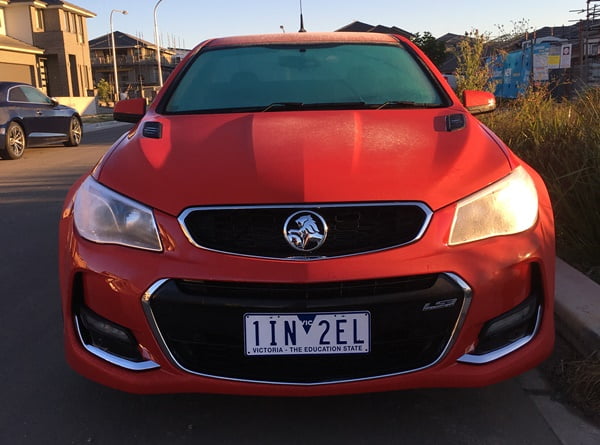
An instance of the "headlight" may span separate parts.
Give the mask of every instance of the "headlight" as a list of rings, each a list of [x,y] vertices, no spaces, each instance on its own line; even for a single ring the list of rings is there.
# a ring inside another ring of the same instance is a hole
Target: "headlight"
[[[74,203],[74,221],[76,229],[82,237],[94,242],[106,244],[115,244],[155,251],[163,251],[156,223],[151,209],[139,203],[121,195],[101,185],[89,176],[77,191]]]
[[[530,228],[535,224],[538,214],[538,198],[534,182],[525,169],[519,166],[513,172],[503,179],[468,197],[458,202],[453,221],[449,239],[449,245],[456,245],[501,235],[508,235],[522,232]]]

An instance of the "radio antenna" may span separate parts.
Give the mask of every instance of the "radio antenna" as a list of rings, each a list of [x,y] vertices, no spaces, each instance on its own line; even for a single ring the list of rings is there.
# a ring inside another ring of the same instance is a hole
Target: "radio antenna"
[[[299,32],[306,32],[306,31],[304,27],[303,17],[302,4],[302,0],[300,0],[300,27]]]

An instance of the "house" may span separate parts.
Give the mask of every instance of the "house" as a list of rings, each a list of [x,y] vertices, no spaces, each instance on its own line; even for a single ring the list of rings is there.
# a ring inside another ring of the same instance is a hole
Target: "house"
[[[87,28],[86,19],[95,17],[94,13],[62,0],[0,0],[0,80],[20,81],[30,83],[54,97],[93,96],[93,89],[89,51],[87,40]]]
[[[21,81],[40,86],[40,79],[37,73],[38,60],[44,54],[44,50],[7,34],[6,10],[9,2],[6,0],[0,0],[0,80],[5,81]]]
[[[374,26],[363,22],[355,21],[351,23],[340,28],[335,31],[338,32],[372,32],[390,34],[397,34],[407,38],[411,39],[415,37],[415,35],[409,32],[395,26],[390,27],[379,25]]]
[[[129,97],[143,97],[152,99],[160,87],[155,44],[146,41],[139,37],[130,35],[116,30],[114,36],[118,82],[121,90],[127,90]],[[112,44],[111,33],[90,40],[89,45],[91,54],[92,72],[95,85],[104,78],[110,85],[114,85],[114,68],[112,52]],[[175,49],[160,48],[163,82],[173,70],[182,57]]]
[[[572,25],[553,27],[544,27],[517,35],[505,35],[489,40],[486,45],[483,59],[490,69],[490,78],[494,85],[496,96],[504,98],[515,98],[524,93],[532,84],[545,84],[550,86],[551,93],[558,98],[571,96],[581,89],[600,86],[600,7],[589,11],[586,18]],[[439,38],[446,46],[449,56],[439,69],[444,73],[454,73],[457,66],[457,53],[460,42],[470,37],[466,35],[446,34]]]
[[[581,89],[600,86],[600,10],[592,10],[587,18],[569,26],[551,27],[544,27],[519,36],[513,36],[509,39],[499,39],[490,42],[490,46],[500,54],[492,60],[492,79],[496,85],[496,96],[512,99],[525,92],[532,82],[550,85],[552,94],[558,97],[571,96]]]
[[[437,39],[438,41],[443,43],[446,49],[447,56],[444,62],[438,67],[443,74],[454,75],[458,62],[456,56],[460,42],[469,37],[468,36],[455,34],[451,33],[447,33]]]

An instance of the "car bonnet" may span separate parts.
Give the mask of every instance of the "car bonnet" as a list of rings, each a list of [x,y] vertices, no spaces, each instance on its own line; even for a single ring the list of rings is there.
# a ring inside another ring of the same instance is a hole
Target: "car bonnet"
[[[388,201],[421,201],[435,210],[478,190],[506,175],[511,170],[505,152],[475,118],[465,113],[465,128],[452,131],[446,130],[446,117],[457,110],[443,108],[412,110],[354,110],[216,114],[212,115],[165,116],[149,113],[130,138],[126,139],[105,158],[95,173],[100,182],[138,201],[174,215],[191,206],[210,205]],[[143,130],[150,121],[161,125],[161,137],[146,137]]]

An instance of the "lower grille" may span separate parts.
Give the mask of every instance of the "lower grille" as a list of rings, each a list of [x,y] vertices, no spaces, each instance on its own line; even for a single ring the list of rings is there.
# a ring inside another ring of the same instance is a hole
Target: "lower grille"
[[[277,383],[312,384],[358,380],[412,371],[432,365],[440,359],[449,346],[466,310],[470,297],[469,289],[460,279],[448,274],[436,274],[417,277],[329,283],[296,284],[240,283],[197,281],[165,280],[148,293],[144,299],[146,311],[159,337],[177,365],[183,369],[193,373],[229,379]],[[368,354],[354,355],[283,356],[244,356],[243,318],[245,313],[280,313],[335,312],[341,311],[369,311],[371,315],[371,349]],[[454,299],[455,304],[446,304]]]

